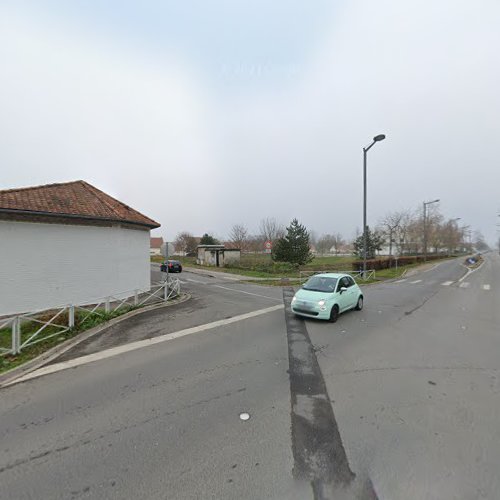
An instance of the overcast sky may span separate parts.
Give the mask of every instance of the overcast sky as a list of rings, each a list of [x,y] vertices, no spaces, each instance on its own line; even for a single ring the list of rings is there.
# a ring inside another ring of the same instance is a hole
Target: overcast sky
[[[254,233],[262,217],[273,217],[286,224],[294,217],[318,233],[339,232],[350,238],[362,224],[362,150],[376,134],[385,133],[388,139],[369,150],[368,218],[371,226],[390,210],[419,207],[424,200],[441,199],[441,212],[482,231],[490,242],[494,240],[500,200],[499,136],[500,132],[500,2],[496,0],[338,0],[295,1],[291,0],[108,1],[4,0],[0,1],[0,189],[84,179],[163,224],[156,233],[172,240],[181,229],[200,235],[208,230],[223,238],[235,223],[243,223]]]

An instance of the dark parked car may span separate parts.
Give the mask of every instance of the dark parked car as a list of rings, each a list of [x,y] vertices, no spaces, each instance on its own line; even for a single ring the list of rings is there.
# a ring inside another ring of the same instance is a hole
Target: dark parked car
[[[167,272],[167,262],[168,264],[168,272],[182,272],[182,266],[180,262],[176,260],[168,260],[168,261],[161,264],[160,269],[163,272]]]

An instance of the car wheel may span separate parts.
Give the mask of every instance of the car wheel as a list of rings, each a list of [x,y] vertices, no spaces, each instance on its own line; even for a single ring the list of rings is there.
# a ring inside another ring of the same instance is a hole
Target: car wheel
[[[355,309],[359,311],[363,309],[363,296],[360,295],[358,299],[357,303],[355,307]]]
[[[329,320],[331,323],[335,323],[337,320],[339,316],[339,309],[338,305],[334,305],[331,310]]]

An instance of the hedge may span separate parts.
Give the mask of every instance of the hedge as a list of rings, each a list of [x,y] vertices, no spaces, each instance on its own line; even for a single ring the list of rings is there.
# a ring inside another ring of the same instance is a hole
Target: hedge
[[[368,259],[366,265],[368,270],[380,270],[395,267],[396,263],[396,258],[386,258],[372,259]],[[425,262],[423,255],[418,255],[416,256],[401,256],[397,258],[397,265],[400,266]],[[352,263],[352,270],[359,271],[363,269],[363,260],[357,260]],[[437,260],[449,257],[449,255],[438,255],[432,254],[427,256],[427,261]]]

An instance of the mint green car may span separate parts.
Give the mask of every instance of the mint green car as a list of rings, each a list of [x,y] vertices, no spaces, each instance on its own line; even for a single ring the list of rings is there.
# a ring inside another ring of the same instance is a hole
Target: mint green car
[[[339,315],[344,312],[351,309],[361,310],[363,307],[363,293],[352,277],[346,274],[328,273],[313,275],[296,293],[291,302],[291,309],[297,315],[314,318],[328,320],[331,322],[337,321]]]

